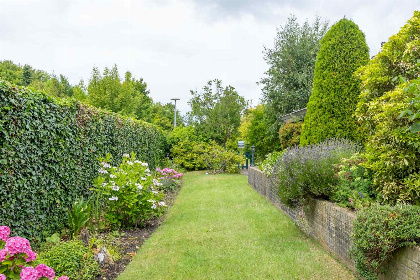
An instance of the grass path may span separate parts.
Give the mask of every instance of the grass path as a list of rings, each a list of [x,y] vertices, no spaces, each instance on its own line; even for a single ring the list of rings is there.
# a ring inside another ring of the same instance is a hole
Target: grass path
[[[192,172],[185,174],[183,188],[163,223],[144,244],[118,280],[157,279],[356,279],[353,275],[301,232],[290,219],[256,192],[248,185],[246,175],[206,175],[202,172]]]

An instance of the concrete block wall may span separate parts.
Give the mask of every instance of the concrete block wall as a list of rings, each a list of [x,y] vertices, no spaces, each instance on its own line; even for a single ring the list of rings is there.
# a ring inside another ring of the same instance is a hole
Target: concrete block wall
[[[248,183],[262,195],[266,197],[277,207],[284,211],[290,217],[294,220],[301,230],[316,240],[328,251],[339,259],[351,270],[356,271],[354,262],[349,256],[349,250],[351,246],[351,236],[353,229],[353,222],[356,217],[355,213],[326,201],[311,199],[308,205],[295,208],[291,208],[281,203],[275,184],[268,178],[256,167],[250,167],[248,170]],[[381,280],[420,280],[420,247],[406,247],[395,252],[393,259],[387,264],[388,270],[387,274],[380,277]]]

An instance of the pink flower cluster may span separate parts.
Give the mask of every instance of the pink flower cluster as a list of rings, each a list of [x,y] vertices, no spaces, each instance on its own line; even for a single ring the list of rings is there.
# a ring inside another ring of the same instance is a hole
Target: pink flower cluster
[[[183,173],[180,173],[175,170],[170,168],[166,168],[160,169],[161,168],[156,168],[156,171],[160,173],[160,174],[165,177],[161,177],[161,179],[181,179],[183,175]]]
[[[0,240],[4,243],[4,248],[0,250],[0,266],[5,260],[14,262],[22,258],[28,263],[29,263],[37,259],[37,254],[32,251],[29,241],[26,239],[18,236],[14,237],[10,237],[10,228],[6,226],[0,226]],[[51,268],[44,264],[40,264],[34,268],[30,266],[26,267],[22,267],[20,274],[20,280],[37,280],[40,278],[44,277],[50,280],[53,280],[55,277],[55,271]],[[61,276],[56,280],[69,280],[68,276]],[[14,268],[20,268],[21,266],[12,265],[8,268],[14,271]],[[6,280],[6,276],[4,274],[0,274],[0,280]],[[0,242],[0,246],[2,245]]]

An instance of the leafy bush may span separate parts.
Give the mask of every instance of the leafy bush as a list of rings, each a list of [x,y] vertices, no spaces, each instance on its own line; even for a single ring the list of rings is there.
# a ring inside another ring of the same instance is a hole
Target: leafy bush
[[[273,174],[274,168],[279,159],[282,155],[283,152],[272,152],[267,155],[261,166],[262,170],[262,171],[267,177],[271,177]]]
[[[126,154],[123,155],[123,161],[118,167],[110,165],[111,157],[109,153],[106,158],[100,158],[102,167],[99,170],[100,175],[94,180],[94,185],[106,200],[105,213],[105,220],[113,227],[128,227],[137,226],[153,216],[158,215],[164,211],[165,203],[162,201],[163,195],[154,189],[158,184],[151,174],[147,163],[136,160],[134,152],[130,155]]]
[[[376,205],[359,212],[353,228],[353,245],[351,249],[351,254],[356,262],[356,267],[361,275],[369,279],[376,279],[376,273],[384,272],[385,268],[383,265],[391,258],[393,252],[399,248],[406,246],[411,246],[420,243],[420,232],[419,228],[420,222],[420,207],[416,206],[404,205],[388,206],[390,205]]]
[[[187,170],[201,170],[206,168],[205,164],[204,164],[202,156],[209,145],[208,143],[184,140],[175,145],[172,147],[171,152],[174,158],[174,163]]]
[[[89,247],[85,247],[81,240],[69,240],[71,241],[61,242],[58,246],[53,246],[44,251],[41,252],[39,256],[39,260],[56,269],[54,270],[59,274],[65,274],[71,279],[90,280],[99,274],[99,266],[92,253]]]
[[[277,163],[274,169],[272,179],[277,188],[282,202],[290,206],[294,206],[302,201],[301,200],[310,196],[313,197],[327,198],[331,196],[333,190],[333,186],[336,184],[338,179],[334,176],[334,165],[340,162],[341,158],[349,157],[360,149],[358,146],[347,140],[337,140],[333,139],[314,145],[310,145],[303,147],[296,146],[286,149]]]
[[[175,170],[170,168],[166,168],[160,169],[161,168],[156,168],[157,174],[158,179],[159,178],[160,182],[157,182],[158,189],[164,191],[174,191],[180,187],[181,185],[181,181],[184,173],[180,173]]]
[[[359,67],[366,64],[369,60],[369,50],[365,40],[365,36],[355,23],[347,19],[342,19],[334,24],[321,41],[321,46],[317,56],[315,67],[313,86],[313,90],[307,106],[307,113],[304,119],[304,123],[300,140],[300,145],[314,144],[329,138],[345,138],[351,140],[358,139],[356,130],[357,124],[354,114],[357,102],[357,98],[360,92],[359,89],[360,82],[353,74]]]
[[[362,165],[367,160],[360,153],[356,153],[349,158],[343,158],[340,163],[335,166],[335,175],[338,179],[338,182],[334,189],[330,198],[332,201],[343,207],[358,209],[368,206],[375,200],[376,194],[372,189],[372,179],[370,175]]]
[[[13,225],[13,233],[37,240],[42,239],[62,229],[67,219],[67,211],[77,197],[86,197],[90,195],[90,187],[99,167],[97,158],[108,153],[112,154],[116,165],[125,151],[135,151],[141,160],[147,160],[153,169],[162,156],[165,139],[161,131],[154,126],[143,122],[121,117],[117,115],[89,107],[73,101],[62,101],[40,93],[34,93],[24,88],[17,88],[6,82],[0,80],[0,186],[0,224]]]
[[[296,122],[294,123],[290,122],[286,122],[279,130],[279,137],[281,149],[283,150],[289,147],[299,145],[300,137],[302,129],[303,123],[301,122]]]
[[[420,205],[420,152],[419,148],[420,136],[417,131],[419,106],[416,100],[420,95],[420,81],[419,77],[420,69],[420,12],[416,11],[406,25],[383,46],[381,52],[371,60],[369,64],[359,69],[358,73],[362,81],[362,93],[357,107],[356,114],[363,129],[361,134],[365,135],[366,140],[366,155],[368,160],[365,166],[372,170],[376,190],[388,203],[405,202]]]
[[[201,156],[203,162],[206,169],[212,170],[213,174],[221,172],[233,173],[237,173],[239,171],[238,167],[238,163],[240,163],[243,157],[234,152],[226,150],[226,149],[218,145],[214,141],[206,146],[206,149]]]

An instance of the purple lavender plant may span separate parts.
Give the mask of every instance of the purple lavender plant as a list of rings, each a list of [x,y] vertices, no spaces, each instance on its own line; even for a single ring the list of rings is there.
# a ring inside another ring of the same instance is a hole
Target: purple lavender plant
[[[288,148],[284,151],[282,156],[277,162],[274,168],[272,182],[278,189],[278,193],[282,202],[290,206],[293,206],[301,202],[303,198],[308,197],[328,198],[331,194],[333,187],[337,180],[334,176],[334,165],[340,162],[341,158],[348,157],[361,150],[361,146],[344,139],[330,139],[321,143],[302,147],[297,146]]]

